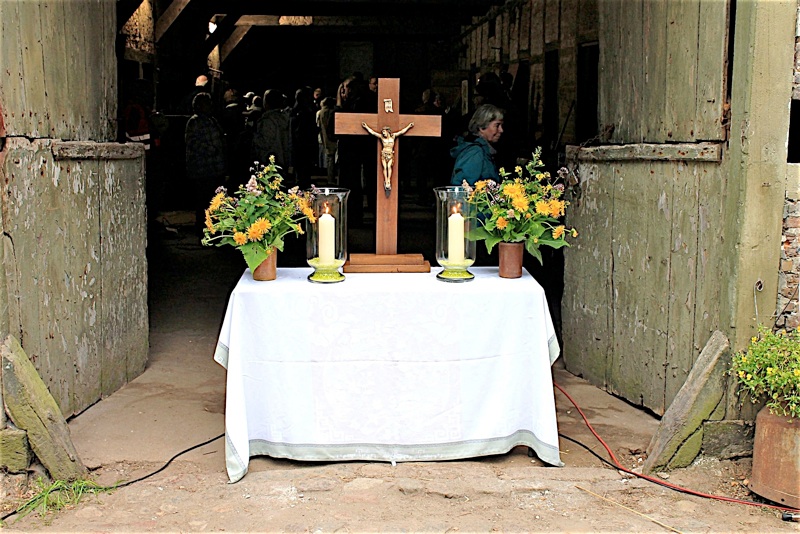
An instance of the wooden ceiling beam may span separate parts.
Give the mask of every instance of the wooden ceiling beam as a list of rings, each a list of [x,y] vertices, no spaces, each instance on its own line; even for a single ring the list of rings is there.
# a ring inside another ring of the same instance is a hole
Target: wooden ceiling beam
[[[220,64],[223,64],[230,54],[248,33],[253,26],[237,25],[230,36],[222,45],[220,49]]]
[[[173,0],[161,16],[157,19],[155,30],[155,41],[158,42],[172,25],[181,13],[188,5],[191,0]]]

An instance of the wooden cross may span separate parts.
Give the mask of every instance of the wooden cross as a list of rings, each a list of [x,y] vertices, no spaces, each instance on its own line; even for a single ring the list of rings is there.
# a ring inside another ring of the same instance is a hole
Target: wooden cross
[[[407,115],[399,113],[399,78],[380,78],[378,86],[378,109],[376,114],[360,113],[335,113],[335,134],[340,135],[370,135],[361,123],[366,123],[372,130],[379,132],[387,126],[392,132],[398,132],[411,123],[415,124],[402,136],[441,136],[441,117],[436,115]],[[398,197],[398,172],[400,135],[395,140],[391,177],[391,188],[387,191],[384,187],[384,175],[381,159],[382,143],[380,139],[375,139],[378,152],[376,174],[377,185],[376,220],[376,254],[380,256],[397,254]],[[351,199],[361,203],[362,199]],[[388,272],[384,270],[371,272]]]

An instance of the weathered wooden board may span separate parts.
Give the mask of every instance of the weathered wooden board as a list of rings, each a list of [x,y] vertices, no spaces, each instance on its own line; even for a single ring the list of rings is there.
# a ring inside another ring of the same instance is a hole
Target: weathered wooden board
[[[619,137],[616,133],[623,116],[623,99],[619,92],[622,83],[622,63],[625,59],[622,48],[621,35],[623,28],[617,29],[616,25],[622,20],[622,2],[601,2],[598,6],[599,42],[598,107],[598,123],[600,131],[613,127],[609,141],[617,143]]]
[[[101,255],[102,291],[104,296],[100,319],[103,325],[101,383],[104,391],[114,391],[142,372],[146,363],[148,351],[147,266],[145,254],[146,242],[146,220],[144,194],[144,160],[140,158],[138,168],[131,165],[123,165],[123,160],[107,160],[100,163],[100,214]]]
[[[610,141],[616,143],[652,142],[657,143],[723,139],[721,123],[725,90],[728,1],[677,0],[668,2],[628,2],[618,1],[598,3],[598,25],[600,45],[599,94],[599,124],[615,126]]]
[[[80,459],[70,437],[69,428],[58,406],[19,343],[13,336],[8,336],[0,346],[0,355],[3,368],[2,385],[4,401],[12,420],[17,427],[26,431],[31,447],[53,479],[71,481],[85,477],[87,471]]]
[[[613,166],[614,190],[614,218],[612,248],[613,261],[612,280],[613,292],[612,303],[614,341],[609,368],[608,383],[611,391],[637,403],[641,403],[659,413],[664,411],[664,388],[668,323],[667,306],[668,302],[669,240],[672,222],[672,178],[660,169],[653,169],[649,162],[635,164],[618,164]]]
[[[520,34],[520,12],[521,10],[519,6],[513,6],[510,11],[509,32],[509,47],[508,54],[509,60],[512,64],[517,62],[519,59],[520,44],[519,40]]]
[[[548,44],[557,42],[559,38],[561,7],[560,4],[560,0],[544,0],[544,44]]]
[[[47,137],[50,130],[46,100],[45,76],[41,40],[40,2],[19,2],[18,21],[22,41],[13,45],[22,48],[22,65],[26,95],[26,110],[17,110],[28,114],[30,121],[27,125],[31,137]]]
[[[63,6],[64,2],[53,2],[40,5],[41,25],[44,30],[41,36],[41,47],[48,52],[43,55],[44,71],[51,80],[68,80],[69,74],[67,70],[67,53],[64,24],[65,20]],[[68,131],[68,126],[65,114],[66,106],[53,107],[47,112],[50,126],[44,136],[49,137],[54,137],[60,132]],[[60,83],[49,83],[46,88],[47,99],[56,102],[69,102],[69,83]]]
[[[640,118],[643,112],[643,104],[646,92],[643,63],[644,49],[642,16],[644,2],[616,2],[621,11],[620,26],[616,31],[621,32],[620,41],[621,46],[616,57],[619,63],[617,85],[611,88],[617,101],[618,117],[617,126],[614,132],[614,138],[621,142],[639,142],[644,141],[644,126]]]
[[[581,164],[580,169],[582,180],[582,196],[573,200],[567,215],[567,224],[579,228],[579,236],[571,241],[571,246],[565,249],[565,268],[564,293],[562,301],[564,358],[567,369],[600,386],[606,386],[606,367],[610,356],[612,343],[611,306],[611,273],[612,261],[611,246],[614,235],[613,220],[613,181],[594,164]]]
[[[697,267],[698,215],[699,191],[698,176],[701,172],[702,167],[698,165],[689,166],[681,162],[677,164],[661,164],[672,180],[672,204],[671,209],[673,217],[670,233],[669,307],[668,312],[669,322],[666,364],[665,399],[673,399],[683,385],[692,367],[696,356],[701,348],[694,345],[694,328],[696,308]]]
[[[67,154],[84,155],[113,153],[105,143],[95,144],[98,149],[73,150],[74,144],[61,151],[58,142],[11,137],[6,142],[3,172],[6,177],[2,210],[5,241],[4,273],[7,281],[8,329],[18,337],[63,412],[68,415],[79,412],[120,386],[119,380],[103,383],[104,366],[122,367],[122,383],[137,375],[143,368],[147,353],[147,333],[144,200],[143,195],[143,153],[139,147],[140,157],[116,160],[112,163],[91,157],[67,158]],[[104,289],[107,277],[115,281],[111,288]]]
[[[642,113],[639,118],[644,128],[643,132],[645,140],[656,143],[663,143],[667,141],[667,132],[672,128],[664,118],[664,113],[666,109],[667,43],[666,31],[667,25],[666,18],[667,2],[644,2],[642,14],[644,27],[643,36],[644,47],[642,60],[643,64],[646,95],[643,99]]]
[[[698,46],[699,34],[699,0],[683,0],[678,2],[667,2],[667,62],[668,68],[666,80],[666,108],[664,118],[670,127],[666,137],[671,141],[691,141],[695,139],[694,132],[696,120]],[[724,65],[718,64],[718,70],[722,69]]]
[[[610,159],[579,155],[571,148],[567,159],[577,162],[583,195],[571,204],[568,223],[577,227],[581,234],[565,252],[565,290],[562,305],[565,362],[569,370],[630,400],[662,414],[679,390],[712,332],[722,326],[720,314],[734,266],[728,264],[734,247],[722,240],[720,228],[726,227],[727,180],[721,164],[703,158],[678,161]],[[603,336],[613,332],[610,343]],[[590,152],[594,149],[580,149],[580,153]]]
[[[529,57],[530,48],[531,18],[531,2],[524,2],[519,9],[518,36],[518,48],[520,53],[520,57],[525,58]]]
[[[531,9],[530,13],[531,17],[530,32],[531,30],[530,43],[530,53],[532,58],[539,58],[543,56],[544,52],[544,0],[531,0]]]
[[[607,145],[582,149],[577,156],[579,161],[640,161],[644,160],[667,161],[698,161],[719,162],[722,158],[722,145],[718,143],[704,142],[702,143],[690,143],[668,144],[640,143],[620,145]]]
[[[726,136],[722,125],[724,100],[727,72],[728,14],[731,4],[726,1],[707,2],[702,0],[699,4],[699,24],[700,34],[698,50],[698,67],[696,108],[696,121],[694,138],[698,140],[722,140]]]
[[[3,103],[4,122],[9,135],[80,140],[114,140],[117,107],[115,42],[116,14],[115,0],[92,0],[70,1],[58,0],[49,2],[37,1],[4,1],[0,7],[0,99]]]

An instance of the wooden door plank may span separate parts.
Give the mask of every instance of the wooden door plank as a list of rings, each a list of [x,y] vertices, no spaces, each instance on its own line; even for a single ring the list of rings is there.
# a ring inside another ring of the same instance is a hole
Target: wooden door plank
[[[102,385],[104,393],[110,393],[143,371],[147,359],[148,347],[147,279],[145,251],[146,232],[132,233],[126,229],[147,227],[144,202],[143,159],[136,165],[123,165],[114,161],[98,161],[101,182],[100,197],[100,225],[102,264],[101,280],[103,297],[101,319],[103,326]]]
[[[662,164],[646,162],[638,164],[625,162],[617,168],[614,203],[613,278],[613,322],[614,342],[608,377],[609,389],[634,402],[639,402],[658,413],[663,413],[668,316],[669,244],[672,216],[672,184],[669,176],[661,169]]]
[[[620,142],[624,140],[621,134],[622,105],[624,90],[622,76],[621,62],[625,59],[621,57],[622,51],[621,32],[617,27],[620,23],[622,2],[599,2],[598,7],[599,47],[598,105],[599,128],[601,132],[608,127],[613,127],[609,141],[614,142]]]
[[[666,111],[665,118],[668,124],[667,140],[673,142],[687,142],[695,140],[694,130],[695,126],[697,93],[697,79],[699,20],[699,0],[682,0],[667,3],[667,44],[668,66],[666,85]]]
[[[729,1],[717,1],[715,2],[700,2],[699,23],[699,42],[697,86],[697,105],[694,137],[699,140],[724,140],[725,133],[722,125],[725,99],[727,67],[728,17]]]
[[[68,138],[69,134],[66,111],[71,104],[69,80],[70,74],[67,67],[67,51],[65,35],[67,22],[64,17],[63,2],[52,2],[41,5],[41,26],[47,30],[42,33],[42,46],[45,51],[44,58],[44,71],[49,107],[50,127],[46,137],[57,138]]]
[[[665,117],[666,103],[667,53],[667,6],[665,2],[644,2],[643,8],[644,30],[644,58],[645,96],[643,100],[642,114],[640,118],[645,124],[644,137],[647,142],[663,143],[668,140],[667,132],[671,129]]]
[[[672,205],[673,218],[670,253],[669,292],[669,325],[665,396],[665,406],[669,406],[686,380],[697,356],[702,348],[694,345],[694,328],[696,309],[698,216],[698,173],[702,172],[702,164],[672,164],[663,171],[670,172],[673,182],[673,192]]]
[[[619,117],[618,128],[615,134],[624,143],[643,142],[645,125],[641,119],[643,110],[643,101],[646,89],[644,81],[643,2],[618,2],[620,6],[620,27],[617,31],[621,31],[621,46],[617,59],[619,63],[619,85],[622,91],[614,97],[618,100]]]
[[[22,38],[20,34],[19,11],[20,2],[0,2],[0,59],[3,68],[2,75],[3,83],[0,83],[0,100],[4,109],[6,135],[28,135],[30,118],[24,111],[27,107],[24,79],[24,66],[22,58]]]
[[[49,108],[46,96],[47,89],[45,83],[43,56],[40,6],[39,2],[18,2],[17,22],[20,29],[19,33],[20,41],[15,45],[22,49],[22,60],[24,76],[23,84],[26,94],[26,107],[21,110],[30,116],[26,135],[36,138],[47,137],[50,127],[48,118]]]
[[[611,307],[612,241],[614,234],[613,185],[612,164],[580,163],[579,167],[582,191],[581,197],[573,200],[567,215],[567,224],[578,229],[579,235],[564,252],[565,260],[564,294],[562,304],[563,357],[568,370],[585,378],[595,384],[605,384],[612,341]]]

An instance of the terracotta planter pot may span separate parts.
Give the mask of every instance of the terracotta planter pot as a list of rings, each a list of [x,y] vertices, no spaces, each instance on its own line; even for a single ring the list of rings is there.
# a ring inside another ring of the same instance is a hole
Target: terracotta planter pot
[[[800,508],[800,419],[771,414],[769,408],[765,407],[759,411],[756,419],[751,480],[749,488],[758,495],[785,506]]]
[[[524,247],[524,243],[508,243],[502,242],[498,244],[499,250],[499,276],[505,278],[520,278],[522,274],[522,270]]]
[[[269,255],[255,270],[252,274],[255,281],[268,281],[275,280],[277,276],[277,250],[273,249]]]

